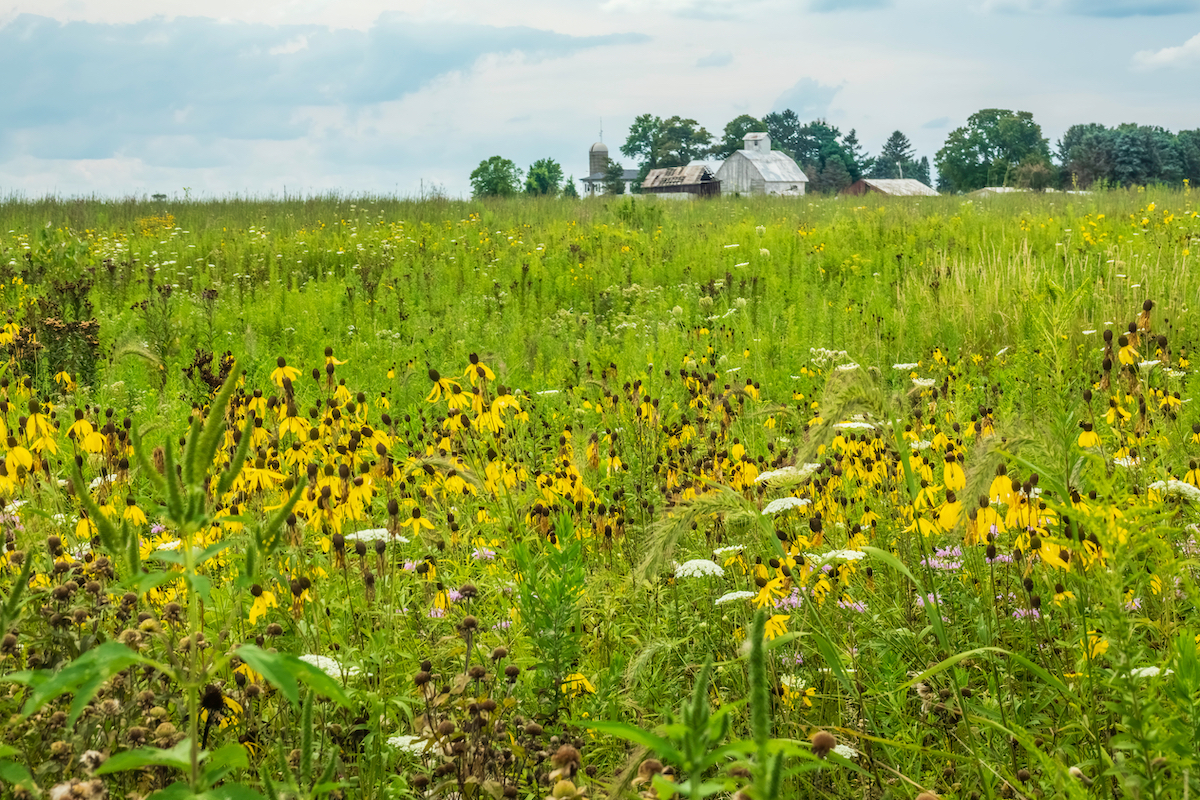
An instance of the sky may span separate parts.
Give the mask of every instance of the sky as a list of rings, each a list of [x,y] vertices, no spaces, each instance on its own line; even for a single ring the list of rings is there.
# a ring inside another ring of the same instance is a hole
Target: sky
[[[822,118],[876,153],[891,132],[900,129],[931,162],[949,133],[980,108],[1031,111],[1052,146],[1071,124],[1136,122],[1178,130],[1200,127],[1195,101],[1200,77],[1200,0],[521,0],[121,0],[0,0],[0,196],[271,196],[326,193],[468,196],[470,171],[489,156],[502,155],[524,169],[539,158],[554,158],[574,177],[586,175],[588,148],[601,137],[615,158],[636,115],[694,118],[716,138],[734,116],[792,109],[805,121]]]

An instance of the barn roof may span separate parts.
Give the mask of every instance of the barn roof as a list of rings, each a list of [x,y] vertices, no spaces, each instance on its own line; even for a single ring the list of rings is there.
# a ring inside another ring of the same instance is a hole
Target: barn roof
[[[792,158],[780,151],[774,151],[763,152],[747,150],[738,150],[735,155],[741,155],[752,163],[766,182],[781,182],[806,183],[809,179]]]
[[[663,168],[652,170],[648,173],[642,184],[642,189],[648,189],[671,186],[694,185],[714,180],[715,176],[707,166],[701,164],[676,167]]]
[[[906,179],[878,179],[866,178],[862,181],[868,186],[882,193],[895,196],[937,196],[938,192],[918,180],[910,178]]]

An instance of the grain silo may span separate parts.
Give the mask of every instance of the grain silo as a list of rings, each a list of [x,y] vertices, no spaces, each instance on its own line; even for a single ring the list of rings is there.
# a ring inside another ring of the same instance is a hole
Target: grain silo
[[[603,175],[606,171],[608,167],[609,155],[609,151],[606,145],[602,142],[597,142],[591,146],[589,153],[589,176]]]

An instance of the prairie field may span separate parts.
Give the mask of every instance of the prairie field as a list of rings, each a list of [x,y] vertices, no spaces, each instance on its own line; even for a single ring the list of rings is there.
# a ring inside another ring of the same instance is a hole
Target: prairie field
[[[385,197],[132,201],[0,200],[0,277],[6,314],[0,338],[0,782],[7,797],[312,798],[1188,798],[1200,791],[1200,424],[1194,351],[1200,339],[1200,204],[1189,189],[905,199],[724,197],[694,204],[641,196],[587,200],[403,201]]]

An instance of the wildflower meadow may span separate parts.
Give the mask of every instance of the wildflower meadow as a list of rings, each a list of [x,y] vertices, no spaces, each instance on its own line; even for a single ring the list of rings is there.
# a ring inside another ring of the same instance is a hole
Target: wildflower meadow
[[[0,203],[0,284],[6,315],[0,338],[0,784],[14,798],[906,798],[1188,798],[1200,791],[1200,424],[1193,353],[1200,336],[1200,203],[1187,188],[966,198],[723,198],[682,204],[649,197],[464,201],[326,197],[284,200],[6,200]]]

